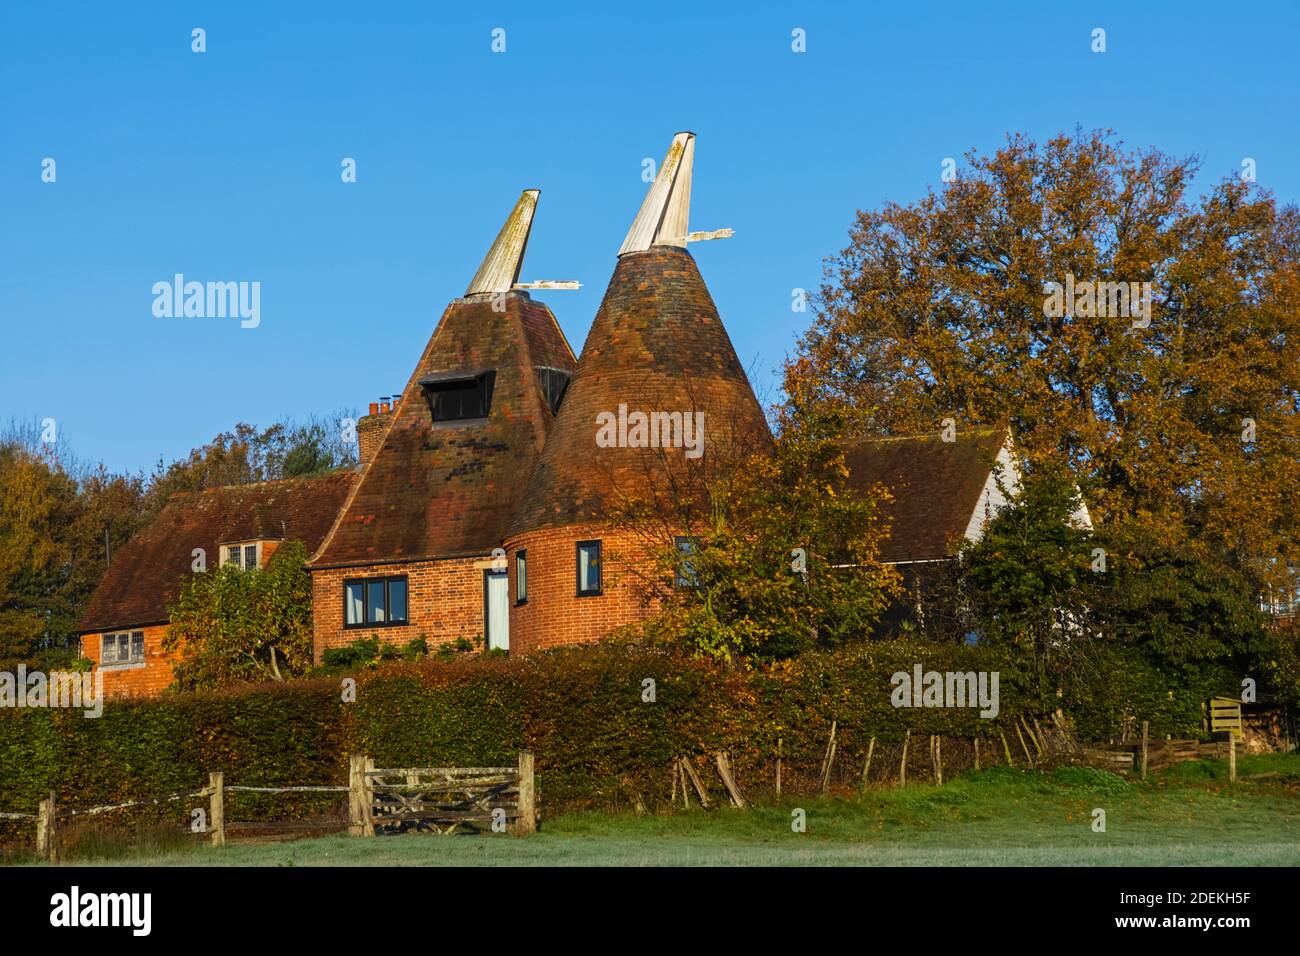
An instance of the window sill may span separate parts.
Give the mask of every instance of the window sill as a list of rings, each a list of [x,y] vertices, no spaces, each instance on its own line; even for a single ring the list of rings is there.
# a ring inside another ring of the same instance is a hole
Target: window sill
[[[106,672],[126,671],[143,669],[147,666],[145,661],[132,661],[134,662],[121,663],[99,664],[99,670]]]
[[[598,591],[578,591],[575,596],[578,598],[599,597],[603,595],[603,591],[596,590]]]
[[[489,416],[481,416],[473,418],[433,420],[431,423],[431,428],[436,429],[451,429],[464,427],[479,426],[486,425],[489,421]]]
[[[347,631],[372,630],[379,630],[388,628],[403,627],[410,626],[410,621],[394,621],[390,622],[361,624],[344,624],[343,629]]]

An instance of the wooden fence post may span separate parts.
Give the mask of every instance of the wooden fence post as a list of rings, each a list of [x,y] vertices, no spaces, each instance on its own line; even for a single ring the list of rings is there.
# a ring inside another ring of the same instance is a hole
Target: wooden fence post
[[[216,847],[225,846],[224,801],[224,772],[209,772],[210,803],[209,814],[210,820],[211,844]]]
[[[685,756],[680,759],[684,774],[684,782],[688,779],[695,789],[702,807],[707,810],[711,808],[711,801],[702,781],[698,775],[690,757]]]
[[[360,767],[364,766],[364,755],[354,753],[349,755],[349,836],[363,836],[362,817],[360,809],[361,793],[361,778]]]
[[[905,731],[905,736],[902,749],[902,754],[900,762],[899,785],[905,785],[906,781],[906,765],[908,745],[910,738],[910,728]]]
[[[1145,720],[1142,723],[1141,759],[1141,779],[1145,780],[1147,776],[1148,766],[1148,741],[1149,722]]]
[[[1228,757],[1229,759],[1229,781],[1235,783],[1237,778],[1236,761],[1236,752],[1235,733],[1229,729],[1228,735],[1229,741]]]
[[[864,765],[861,785],[864,790],[869,786],[869,773],[876,740],[875,736],[872,736],[870,740],[867,754]]]
[[[837,721],[833,720],[826,751],[823,762],[820,786],[820,792],[824,794],[828,790],[836,749],[836,743]]]
[[[1013,727],[1015,730],[1023,751],[1031,768],[1034,766],[1034,758],[1025,741],[1019,725],[1013,721]]]
[[[373,791],[365,772],[372,764],[368,757],[361,753],[350,754],[349,769],[349,834],[353,836],[375,836],[372,811]]]
[[[782,789],[782,752],[783,738],[778,738],[776,766],[776,778],[775,783],[776,795],[780,797]]]
[[[934,740],[934,758],[936,781],[938,786],[943,786],[943,781],[941,747],[942,736],[937,734]]]
[[[518,808],[519,816],[516,822],[515,833],[528,834],[536,832],[536,798],[534,768],[534,754],[528,750],[521,750],[518,755],[518,771],[519,775],[518,790]]]
[[[747,804],[736,784],[730,768],[729,760],[725,752],[719,750],[715,755],[717,767],[721,778],[734,806],[742,810],[747,808]]]
[[[980,768],[980,742],[977,736],[974,740],[974,769],[978,771]]]
[[[36,850],[38,855],[53,862],[57,862],[56,801],[56,794],[52,791],[47,799],[39,802],[36,835]]]
[[[368,772],[375,770],[374,759],[366,755],[365,757],[362,776],[363,814],[364,835],[373,838],[376,834],[374,823],[374,782]]]

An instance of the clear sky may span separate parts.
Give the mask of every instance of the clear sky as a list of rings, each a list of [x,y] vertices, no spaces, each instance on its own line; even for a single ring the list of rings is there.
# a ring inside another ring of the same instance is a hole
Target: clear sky
[[[400,390],[447,301],[463,292],[521,188],[542,189],[523,278],[581,279],[582,291],[541,293],[579,351],[643,193],[642,159],[660,159],[677,129],[698,133],[691,228],[735,228],[735,238],[691,246],[743,362],[772,398],[782,361],[810,316],[791,312],[792,288],[818,286],[823,259],[843,246],[855,209],[910,201],[939,184],[943,158],[995,150],[1012,130],[1043,138],[1078,126],[1113,128],[1125,142],[1203,158],[1200,188],[1255,158],[1259,182],[1288,203],[1300,195],[1300,11],[1295,3],[1069,2],[742,3],[440,4],[425,2],[0,2],[0,420],[54,418],[75,455],[129,471],[179,456],[237,422],[328,414]],[[261,282],[260,326],[242,330],[237,320],[155,318],[151,286],[180,272],[191,280]],[[340,181],[343,158],[356,159],[357,183]],[[206,29],[206,53],[191,52],[193,28]],[[43,159],[55,159],[56,182],[41,182]],[[806,30],[806,53],[791,51],[794,29]],[[1096,27],[1106,30],[1106,53],[1091,52]],[[505,53],[492,52],[493,29],[505,29]]]

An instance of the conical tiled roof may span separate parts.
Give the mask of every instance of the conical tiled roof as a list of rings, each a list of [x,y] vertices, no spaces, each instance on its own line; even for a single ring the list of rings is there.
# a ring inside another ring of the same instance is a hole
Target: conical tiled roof
[[[695,144],[693,132],[676,134],[620,250],[618,262],[583,349],[578,366],[555,425],[509,530],[511,534],[600,520],[616,495],[647,501],[685,476],[679,463],[737,456],[771,440],[766,421],[687,244],[695,240],[730,235],[730,230],[690,234],[688,224]],[[703,414],[703,447],[662,448],[657,427],[651,428],[651,447],[636,447],[634,417],[638,412],[646,416],[680,415],[691,420]],[[610,418],[618,419],[618,446],[608,447],[608,431],[597,437]]]
[[[574,356],[549,308],[515,287],[536,201],[536,191],[528,190],[521,197],[465,297],[449,304],[398,401],[377,450],[365,467],[353,493],[312,564],[314,568],[487,553],[500,546],[513,511],[551,427],[553,415],[545,388],[557,386],[574,367]],[[490,372],[490,406],[485,418],[435,422],[429,398],[430,386],[453,379],[464,380]],[[547,369],[564,373],[548,379]]]
[[[705,429],[703,456],[770,439],[765,419],[693,257],[683,247],[658,245],[620,257],[581,354],[576,370],[543,453],[511,525],[511,535],[600,519],[610,494],[651,484],[668,456],[684,456],[685,450],[662,451],[654,448],[601,447],[596,443],[599,414],[619,415],[621,404],[629,412],[703,412]]]

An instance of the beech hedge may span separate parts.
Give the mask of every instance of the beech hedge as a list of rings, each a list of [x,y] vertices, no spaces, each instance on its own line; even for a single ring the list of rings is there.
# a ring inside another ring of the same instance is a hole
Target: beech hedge
[[[344,784],[349,752],[366,752],[381,766],[473,766],[514,764],[519,749],[533,749],[545,811],[622,803],[630,787],[655,802],[666,798],[672,758],[727,750],[741,788],[768,788],[779,739],[785,778],[791,791],[817,779],[832,720],[837,726],[838,779],[851,782],[872,737],[895,752],[905,733],[996,741],[1003,731],[1017,752],[1016,720],[1043,720],[1062,705],[1091,736],[1112,734],[1124,712],[1152,719],[1152,734],[1196,735],[1200,729],[1200,703],[1210,686],[1169,687],[1158,672],[1118,663],[1100,674],[1113,687],[1072,688],[1068,700],[1036,693],[1028,673],[1007,650],[889,640],[808,655],[757,670],[732,669],[660,649],[612,644],[567,648],[522,658],[487,655],[468,659],[389,663],[355,673],[355,701],[344,701],[343,678],[324,678],[108,704],[100,718],[88,719],[78,711],[10,709],[0,711],[0,811],[31,813],[52,789],[63,807],[88,807],[190,791],[206,786],[208,771],[224,770],[226,783],[254,786]],[[994,720],[979,717],[979,707],[898,708],[891,703],[892,673],[924,671],[999,672],[999,714]],[[342,797],[234,794],[227,819],[291,819],[343,806]],[[193,800],[141,811],[136,818],[186,820]]]

